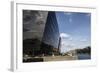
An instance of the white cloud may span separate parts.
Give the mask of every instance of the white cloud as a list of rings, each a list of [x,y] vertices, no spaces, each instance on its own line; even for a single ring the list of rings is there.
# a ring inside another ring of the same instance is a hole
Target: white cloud
[[[65,33],[61,33],[60,36],[62,38],[69,38],[71,36],[69,34]]]
[[[65,41],[67,40],[62,39],[61,48],[61,52],[67,52],[67,51],[75,49],[75,44],[74,44],[71,42]]]
[[[72,41],[73,40],[70,34],[65,33],[61,33],[60,36],[61,38],[66,40],[69,41],[67,40]]]
[[[64,34],[64,38],[61,39],[61,52],[66,52],[70,50],[75,49],[75,43],[74,45],[73,40],[70,35],[68,36],[66,36],[68,38],[65,38],[65,36]]]
[[[60,36],[62,40],[60,41],[62,41],[61,44],[61,52],[65,52],[71,49],[73,49],[74,45],[71,43],[73,40],[70,34],[66,33],[61,33]]]
[[[65,52],[79,48],[83,48],[89,45],[90,45],[88,41],[87,43],[88,39],[86,38],[76,38],[71,35],[70,35],[66,33],[61,33],[61,37],[62,35],[61,40],[61,51],[62,53]]]
[[[74,39],[71,37],[67,40],[72,41]]]

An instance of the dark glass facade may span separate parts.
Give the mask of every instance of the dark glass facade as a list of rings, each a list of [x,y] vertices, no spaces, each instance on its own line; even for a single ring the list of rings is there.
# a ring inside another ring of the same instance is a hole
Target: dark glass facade
[[[40,51],[40,48],[43,35],[44,30],[47,17],[48,12],[46,11],[39,11],[27,10],[23,10],[23,56],[27,55],[31,56],[38,55]]]
[[[42,42],[42,46],[41,50],[45,49],[44,50],[43,53],[47,54],[48,55],[56,54],[55,55],[60,54],[58,53],[59,51],[59,39],[60,35],[59,37],[60,33],[59,35],[59,29],[57,21],[55,12],[48,12],[48,15],[46,23],[43,37]]]
[[[55,54],[55,55],[59,54],[59,43],[60,43],[59,39],[60,35],[59,34],[59,30],[57,21],[55,12],[39,11],[27,10],[23,10],[23,56],[27,55],[30,56],[37,56],[46,55],[50,55]]]

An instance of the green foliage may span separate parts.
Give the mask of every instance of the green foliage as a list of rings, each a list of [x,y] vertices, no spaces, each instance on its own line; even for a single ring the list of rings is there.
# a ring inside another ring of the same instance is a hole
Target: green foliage
[[[89,46],[81,49],[77,49],[77,51],[76,49],[77,53],[81,53],[79,54],[84,53],[91,54],[91,47]]]

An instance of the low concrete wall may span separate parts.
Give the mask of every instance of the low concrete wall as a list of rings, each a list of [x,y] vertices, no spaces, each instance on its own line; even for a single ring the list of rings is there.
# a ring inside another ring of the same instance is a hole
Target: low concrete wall
[[[48,57],[43,57],[43,60],[44,62],[49,61],[60,61],[73,60],[77,60],[79,58],[76,56],[52,56]]]

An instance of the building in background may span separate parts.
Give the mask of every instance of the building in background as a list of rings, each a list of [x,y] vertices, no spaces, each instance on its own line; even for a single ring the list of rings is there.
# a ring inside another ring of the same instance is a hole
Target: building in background
[[[59,52],[61,55],[61,43],[62,41],[60,36],[59,38],[59,45],[58,46]]]

